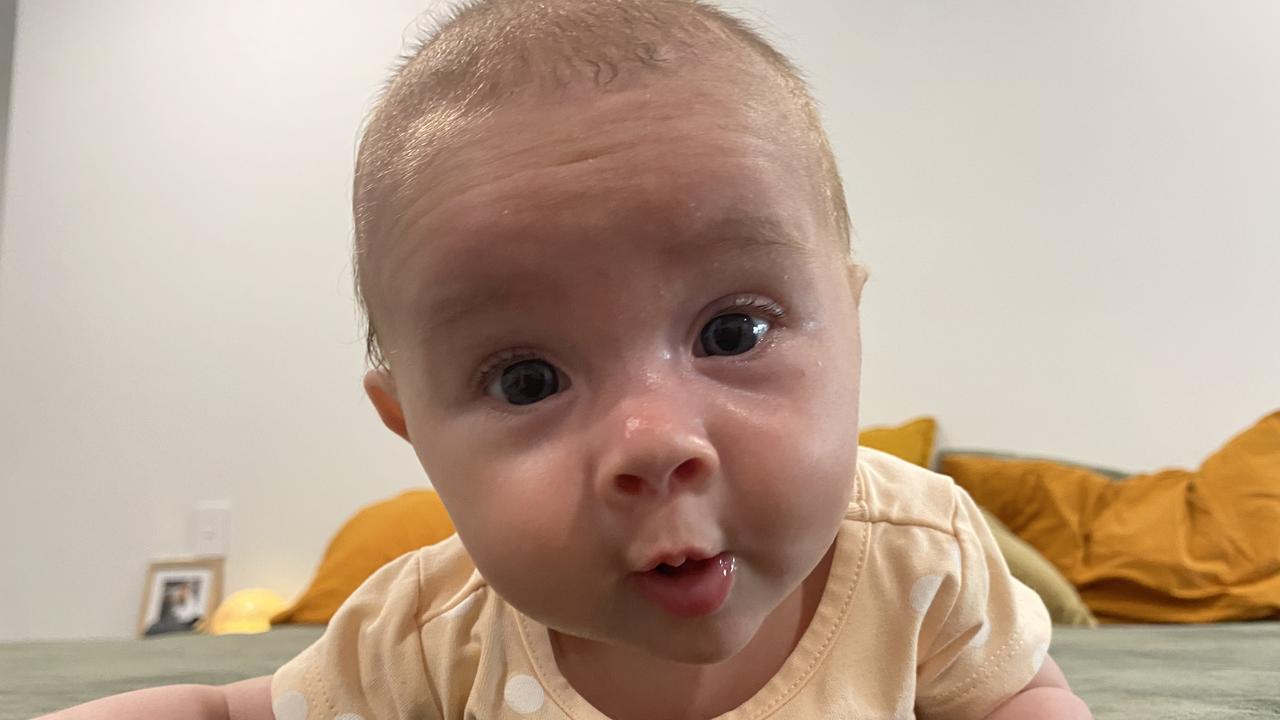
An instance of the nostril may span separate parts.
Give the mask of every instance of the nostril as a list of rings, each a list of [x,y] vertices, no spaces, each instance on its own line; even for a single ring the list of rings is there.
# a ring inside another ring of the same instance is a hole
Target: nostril
[[[696,477],[699,472],[700,463],[697,459],[691,458],[680,464],[673,472],[673,476],[675,480],[680,481],[687,480]]]
[[[617,479],[617,485],[619,490],[623,493],[629,495],[635,495],[640,493],[643,488],[643,483],[642,479],[634,475],[620,475]]]
[[[653,485],[656,492],[666,492],[672,490],[671,485],[691,485],[700,481],[707,473],[707,465],[702,459],[690,458],[680,463],[664,478],[659,475],[648,479],[644,476],[633,474],[618,474],[614,476],[614,490],[621,496],[641,496],[650,490],[647,486]]]

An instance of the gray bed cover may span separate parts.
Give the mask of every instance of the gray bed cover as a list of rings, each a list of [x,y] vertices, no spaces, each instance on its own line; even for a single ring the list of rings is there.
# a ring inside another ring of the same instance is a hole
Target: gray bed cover
[[[1065,671],[1075,690],[1088,702],[1098,720],[1211,718],[1215,720],[1280,717],[1280,622],[1188,626],[1113,626],[1095,630],[1057,628],[1051,653]],[[186,635],[141,640],[0,644],[0,720],[21,720],[109,694],[158,685],[178,683],[222,684],[271,672],[318,637],[321,627],[281,627],[263,635],[214,637]]]

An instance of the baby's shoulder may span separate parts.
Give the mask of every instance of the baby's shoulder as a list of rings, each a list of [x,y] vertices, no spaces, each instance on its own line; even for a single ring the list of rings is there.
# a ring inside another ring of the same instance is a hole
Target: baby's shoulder
[[[322,637],[276,672],[271,683],[274,704],[313,710],[322,717],[463,717],[478,677],[503,677],[505,647],[485,640],[495,637],[501,638],[502,604],[479,575],[456,535],[446,540],[402,555],[375,572],[337,611]],[[370,668],[379,674],[375,692],[365,681]],[[481,668],[492,664],[488,673]]]
[[[928,528],[950,535],[954,534],[958,495],[962,491],[950,477],[936,473],[887,453],[867,447],[860,447],[858,451],[857,478],[854,497],[851,504],[850,519],[868,522]]]
[[[474,624],[479,618],[479,610],[499,600],[478,571],[456,533],[438,544],[422,548],[415,552],[417,565],[417,613],[420,627],[435,626],[460,622]]]
[[[337,611],[335,619],[384,628],[393,625],[407,624],[421,628],[440,619],[458,619],[468,607],[489,596],[488,588],[456,534],[438,543],[409,552],[387,563],[365,580]],[[393,623],[386,622],[393,616],[398,619]]]

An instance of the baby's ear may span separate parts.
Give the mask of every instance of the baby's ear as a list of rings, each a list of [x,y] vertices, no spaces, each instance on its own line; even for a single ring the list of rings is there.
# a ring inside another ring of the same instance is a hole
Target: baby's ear
[[[392,431],[406,440],[410,440],[407,430],[402,407],[399,400],[394,380],[389,370],[383,369],[375,369],[367,372],[363,380],[364,389],[385,425]]]

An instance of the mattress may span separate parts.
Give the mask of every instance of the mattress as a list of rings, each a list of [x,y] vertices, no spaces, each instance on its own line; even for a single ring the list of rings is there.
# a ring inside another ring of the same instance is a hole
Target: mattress
[[[1098,629],[1056,628],[1051,653],[1065,671],[1075,691],[1088,702],[1098,720],[1212,718],[1216,720],[1280,718],[1280,622],[1184,626],[1108,626]],[[109,694],[165,684],[184,683],[222,684],[269,673],[317,638],[322,628],[305,626],[284,626],[261,635],[213,637],[194,635],[167,636],[143,640],[0,644],[0,720],[21,720]]]

